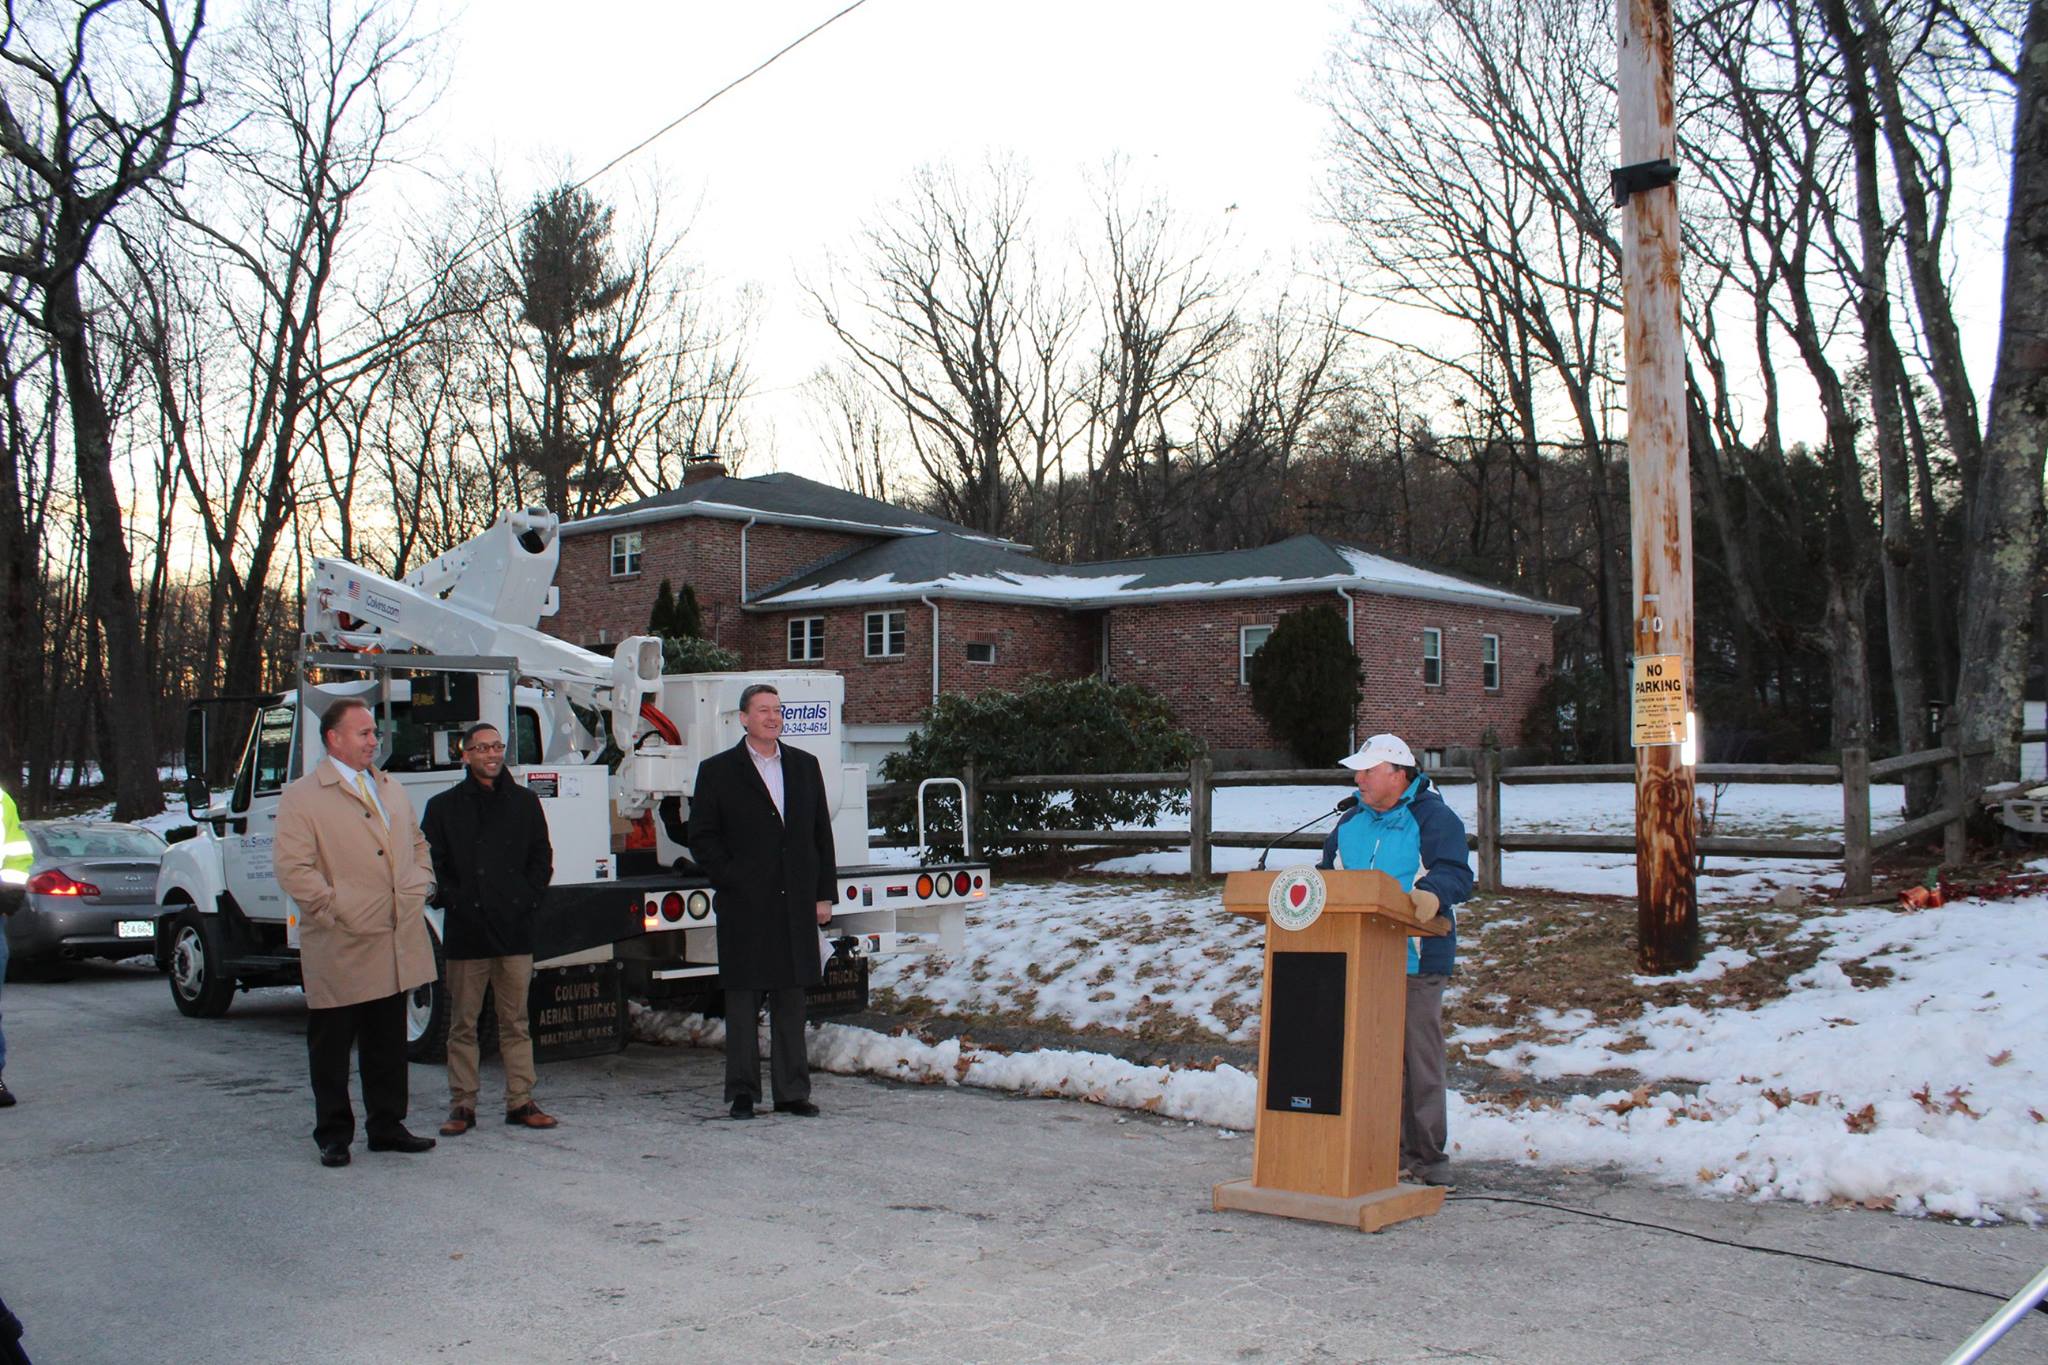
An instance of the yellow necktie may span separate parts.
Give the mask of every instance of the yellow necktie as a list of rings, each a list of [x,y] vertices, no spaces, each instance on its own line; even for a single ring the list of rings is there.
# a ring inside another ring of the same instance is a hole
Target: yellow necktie
[[[376,813],[388,829],[388,818],[372,795],[365,772],[357,771],[357,785],[363,801],[367,808]]]

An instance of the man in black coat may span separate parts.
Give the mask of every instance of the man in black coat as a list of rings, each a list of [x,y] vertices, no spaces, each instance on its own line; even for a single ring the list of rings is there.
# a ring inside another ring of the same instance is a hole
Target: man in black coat
[[[784,720],[778,691],[756,683],[743,690],[740,705],[744,739],[701,763],[692,797],[689,829],[691,853],[714,886],[719,973],[725,996],[726,1036],[725,1096],[734,1119],[751,1119],[760,1093],[757,1017],[765,992],[770,1011],[770,1076],[775,1111],[810,1117],[820,1112],[811,1100],[805,1037],[805,988],[822,978],[817,928],[830,921],[837,894],[836,861],[823,775],[816,757],[779,742]]]
[[[479,1080],[478,1022],[487,987],[494,995],[506,1081],[506,1124],[528,1128],[552,1128],[558,1123],[532,1100],[536,1074],[528,1021],[528,996],[534,961],[532,923],[552,876],[552,849],[541,799],[505,771],[506,745],[497,727],[481,722],[464,733],[465,779],[428,800],[421,826],[431,854],[444,923],[445,976],[452,1011],[446,1044],[451,1109],[439,1132],[458,1137],[475,1125]]]

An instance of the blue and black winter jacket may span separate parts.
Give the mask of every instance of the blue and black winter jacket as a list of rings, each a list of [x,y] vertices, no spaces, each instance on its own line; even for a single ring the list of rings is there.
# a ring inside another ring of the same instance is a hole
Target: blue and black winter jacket
[[[1411,937],[1408,941],[1408,973],[1450,975],[1455,963],[1456,942],[1454,906],[1470,896],[1473,885],[1465,828],[1425,775],[1418,774],[1396,804],[1383,813],[1362,804],[1344,816],[1325,841],[1318,866],[1333,869],[1341,856],[1344,869],[1379,870],[1394,878],[1404,890],[1426,889],[1438,897],[1442,913],[1453,921],[1453,931],[1441,937]]]

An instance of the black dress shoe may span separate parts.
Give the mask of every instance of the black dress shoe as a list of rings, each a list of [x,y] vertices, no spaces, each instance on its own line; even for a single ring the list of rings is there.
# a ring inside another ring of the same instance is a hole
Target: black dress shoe
[[[347,1166],[351,1160],[350,1150],[346,1145],[320,1146],[320,1162],[324,1167],[335,1168]]]
[[[731,1118],[737,1120],[750,1120],[756,1117],[754,1102],[750,1097],[742,1096],[732,1101],[729,1112]]]
[[[381,1138],[373,1137],[368,1139],[367,1148],[373,1152],[421,1153],[432,1149],[436,1144],[435,1139],[421,1137],[401,1129],[396,1136]]]
[[[796,1100],[798,1101],[779,1102],[774,1105],[774,1112],[789,1114],[800,1117],[817,1117],[820,1113],[818,1106],[809,1100]]]

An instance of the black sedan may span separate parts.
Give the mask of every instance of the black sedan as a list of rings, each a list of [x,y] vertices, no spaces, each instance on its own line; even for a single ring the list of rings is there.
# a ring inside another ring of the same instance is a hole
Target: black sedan
[[[167,843],[151,830],[125,824],[55,820],[23,822],[34,856],[18,909],[4,919],[12,964],[22,964],[88,957],[124,958],[152,951],[156,876]]]

